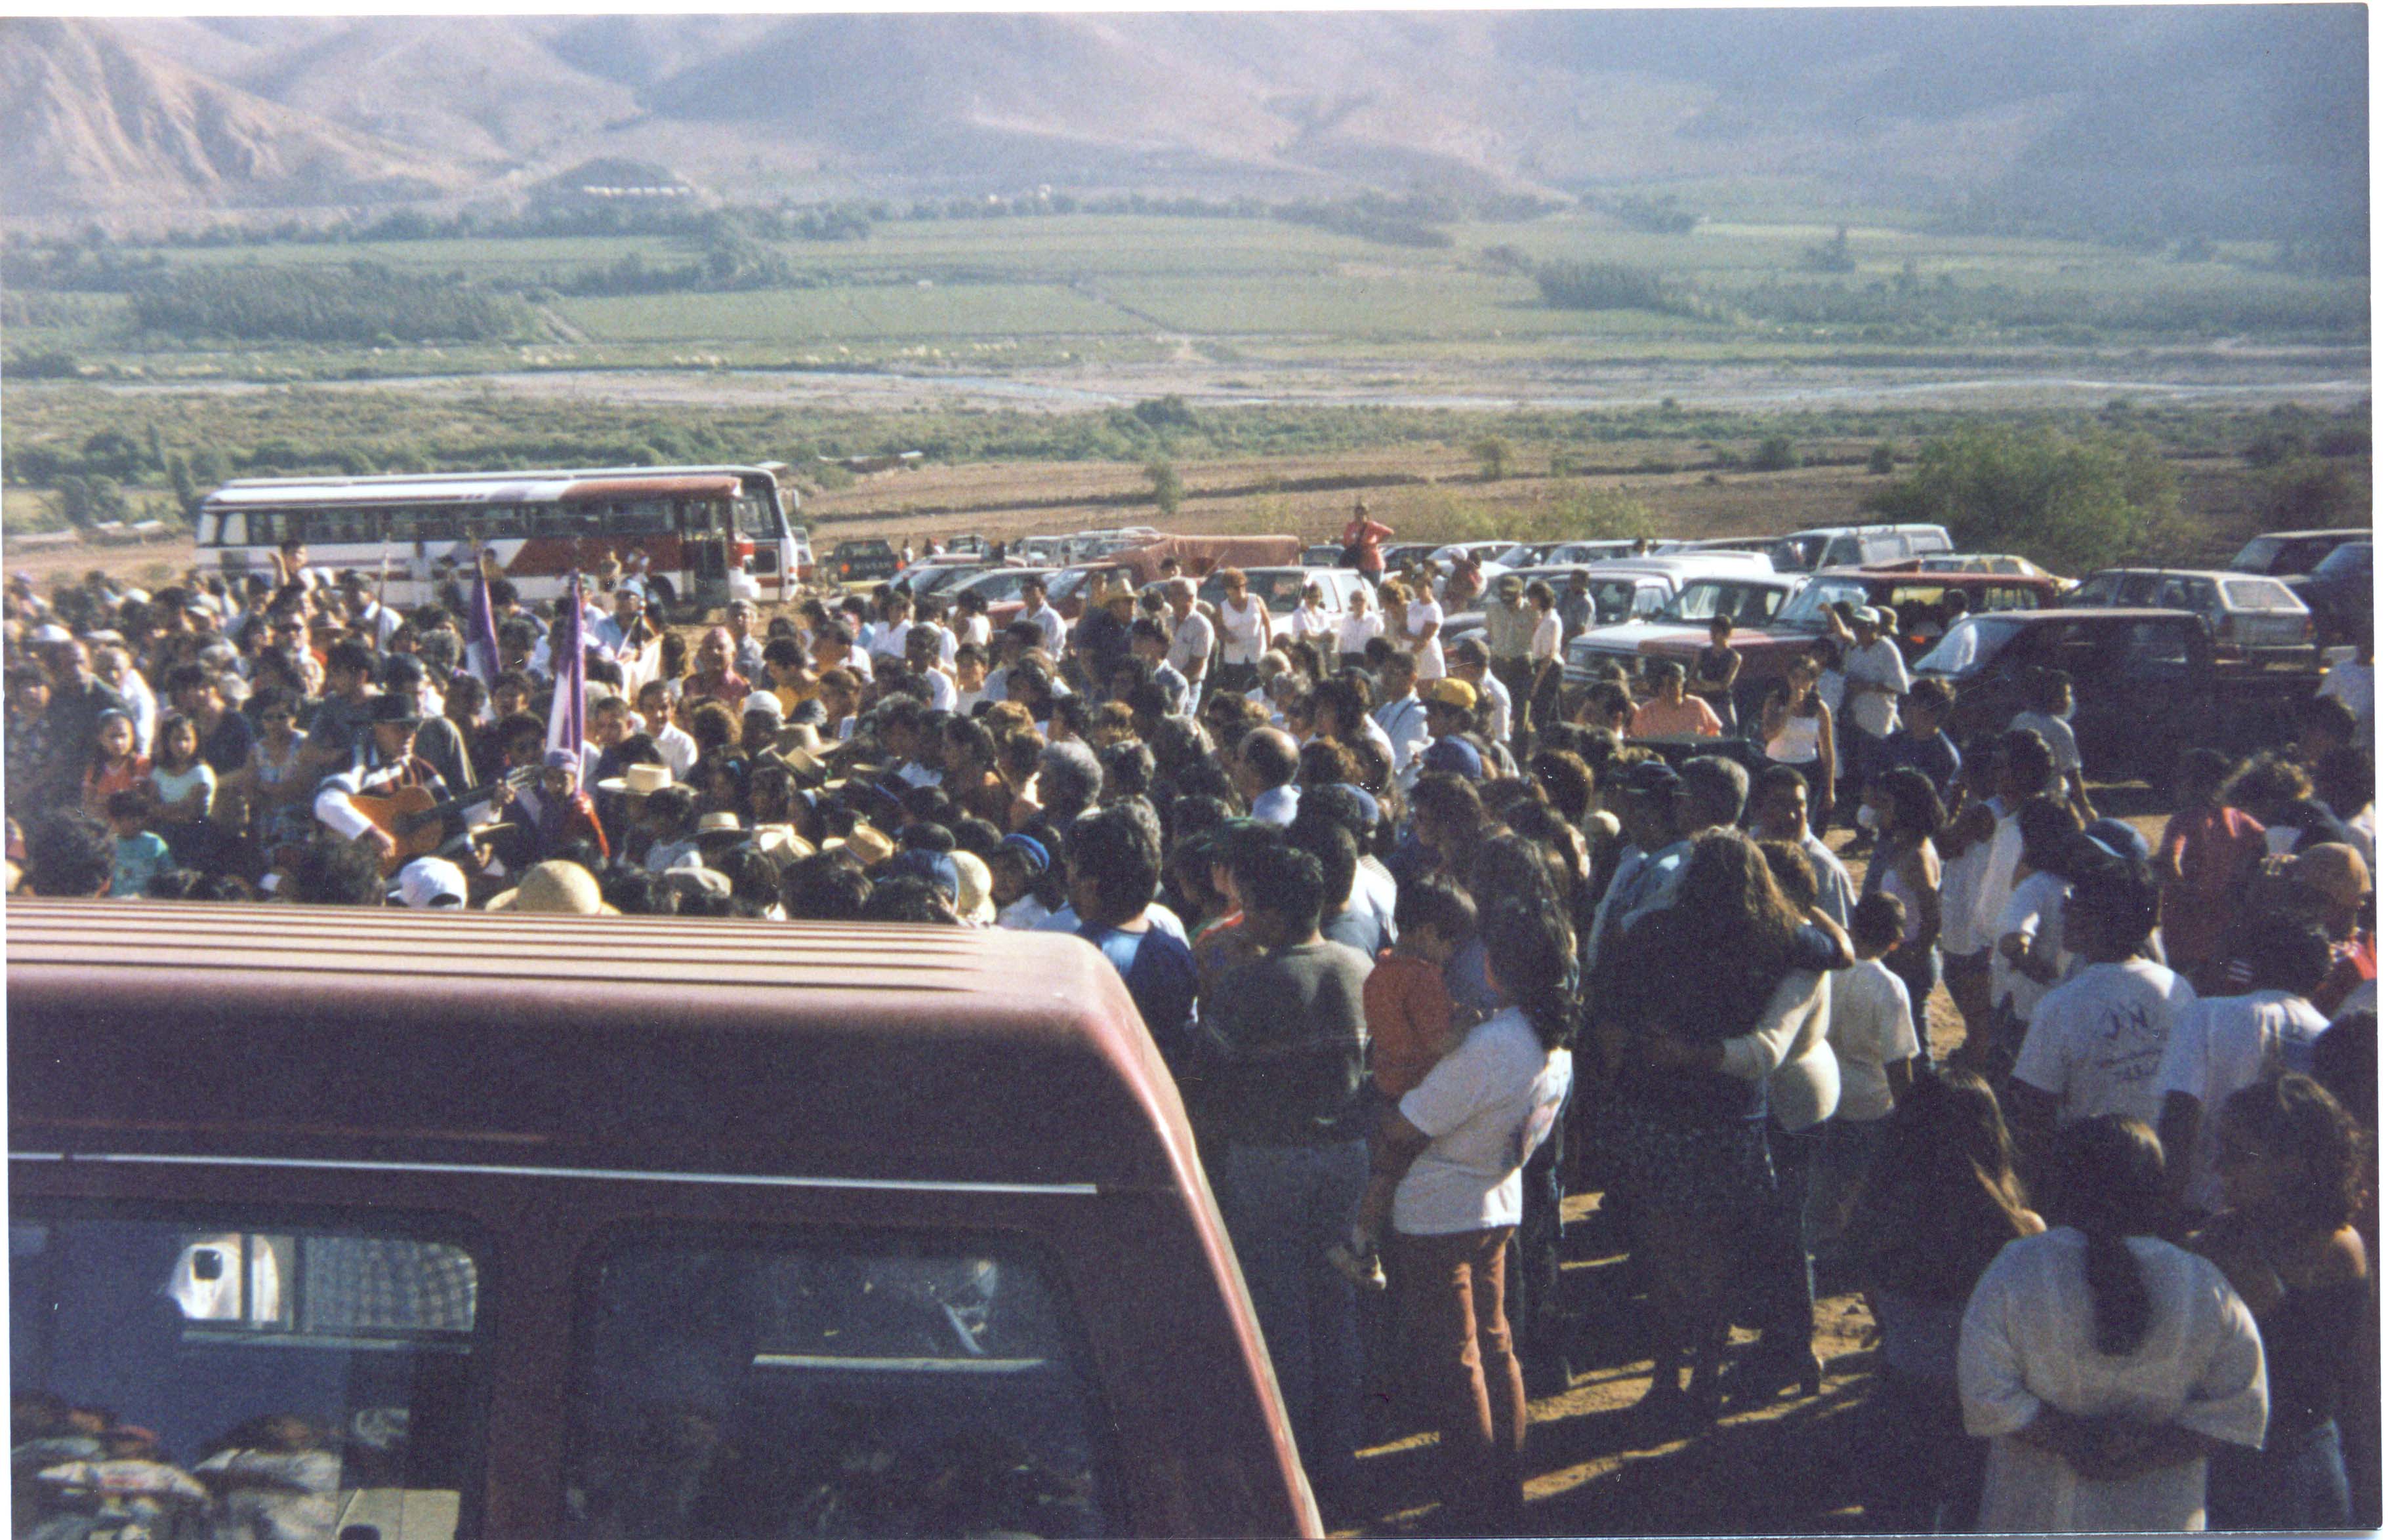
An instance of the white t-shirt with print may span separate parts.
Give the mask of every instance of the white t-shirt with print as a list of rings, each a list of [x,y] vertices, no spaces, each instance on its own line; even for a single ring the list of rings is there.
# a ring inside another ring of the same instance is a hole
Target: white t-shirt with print
[[[2013,1074],[2016,1079],[2059,1098],[2059,1125],[2106,1113],[2120,1113],[2154,1126],[2160,1108],[2159,1072],[2176,1024],[2197,1008],[2194,989],[2169,969],[2140,957],[2118,963],[2094,965],[2048,992],[2034,1011]]]
[[[1512,1006],[1481,1022],[1399,1103],[1403,1117],[1431,1139],[1396,1189],[1392,1212],[1393,1229],[1406,1235],[1454,1234],[1518,1224],[1522,1213],[1522,1167],[1550,1131],[1565,1102],[1572,1074],[1571,1055],[1565,1050],[1545,1051],[1521,1011]]]
[[[2216,1168],[2217,1117],[2224,1101],[2277,1068],[2305,1072],[2310,1067],[2313,1042],[2328,1029],[2329,1021],[2305,998],[2278,990],[2200,1001],[2176,1023],[2158,1072],[2157,1099],[2178,1092],[2195,1098],[2203,1106],[2198,1142],[2185,1193],[2191,1203],[2211,1212],[2220,1207],[2221,1191]]]
[[[1888,1117],[1894,1106],[1886,1066],[1914,1057],[1921,1049],[1913,1028],[1908,987],[1878,959],[1866,959],[1833,976],[1826,1037],[1839,1065],[1841,1090],[1836,1117],[1848,1122],[1872,1122]]]

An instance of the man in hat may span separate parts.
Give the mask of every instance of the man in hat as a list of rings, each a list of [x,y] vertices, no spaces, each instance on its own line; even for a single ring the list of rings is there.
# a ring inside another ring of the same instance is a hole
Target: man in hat
[[[317,820],[343,840],[368,839],[386,862],[398,852],[397,840],[357,808],[353,800],[360,796],[387,797],[404,788],[422,788],[435,802],[445,799],[450,792],[434,767],[413,753],[413,743],[423,720],[417,705],[394,694],[373,697],[366,708],[366,729],[355,744],[348,766],[322,779],[311,804]]]
[[[566,915],[618,915],[620,911],[603,901],[596,878],[587,868],[573,861],[553,860],[537,864],[525,872],[519,884],[493,897],[485,907],[491,913]]]
[[[1073,658],[1083,688],[1099,695],[1107,686],[1119,663],[1130,656],[1129,632],[1134,619],[1135,592],[1132,584],[1099,571],[1091,582],[1087,604],[1072,638]]]
[[[1857,735],[1845,739],[1852,748],[1847,757],[1855,789],[1860,789],[1875,773],[1879,748],[1899,726],[1899,703],[1912,684],[1902,655],[1891,633],[1896,623],[1887,612],[1875,606],[1856,609],[1846,630],[1851,635],[1843,657],[1845,685],[1844,713]],[[1853,818],[1858,798],[1848,799]]]
[[[1483,748],[1474,739],[1479,698],[1474,688],[1463,680],[1447,676],[1427,684],[1420,691],[1426,706],[1426,725],[1432,740],[1420,753],[1420,769],[1459,775],[1472,782],[1484,778]]]

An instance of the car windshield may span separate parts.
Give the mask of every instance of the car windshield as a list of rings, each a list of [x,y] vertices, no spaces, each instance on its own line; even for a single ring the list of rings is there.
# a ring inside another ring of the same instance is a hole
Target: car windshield
[[[1949,630],[1937,644],[1914,665],[1915,672],[1961,678],[1975,675],[1996,658],[2021,627],[2020,622],[1989,618],[1966,618]]]
[[[1856,606],[1870,606],[1874,601],[1871,591],[1861,582],[1820,580],[1810,582],[1784,608],[1779,619],[1782,626],[1820,633],[1825,629],[1824,612],[1834,603],[1846,603]]]
[[[2249,541],[2230,562],[2231,570],[2260,574],[2270,574],[2289,545],[2280,537],[2261,536]]]
[[[1718,614],[1729,615],[1737,625],[1757,626],[1766,625],[1781,605],[1784,595],[1782,589],[1752,584],[1710,579],[1690,582],[1661,612],[1660,620],[1682,624],[1703,624]]]

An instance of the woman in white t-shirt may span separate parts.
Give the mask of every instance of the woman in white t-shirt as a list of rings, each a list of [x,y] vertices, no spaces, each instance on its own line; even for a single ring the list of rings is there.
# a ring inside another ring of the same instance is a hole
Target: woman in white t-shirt
[[[2161,1145],[2139,1120],[2103,1113],[2059,1130],[2044,1205],[2055,1229],[2010,1243],[1986,1270],[1968,1303],[1961,1330],[1957,1373],[1967,1433],[1991,1441],[1978,1528],[1987,1533],[2185,1532],[2204,1529],[2207,1456],[2220,1448],[2263,1445],[2268,1411],[2263,1345],[2248,1308],[2215,1264],[2154,1237],[2168,1206]]]
[[[1224,592],[1216,606],[1221,647],[1219,672],[1213,688],[1219,692],[1240,694],[1256,688],[1259,659],[1268,650],[1273,636],[1272,619],[1264,599],[1248,591],[1246,575],[1238,568],[1226,568],[1219,574]]]
[[[1443,677],[1446,672],[1441,639],[1443,609],[1423,584],[1405,607],[1404,621],[1404,643],[1416,663],[1416,675],[1421,684]]]
[[[1518,905],[1495,908],[1481,922],[1488,981],[1504,1008],[1479,1025],[1383,1117],[1374,1142],[1371,1178],[1355,1229],[1354,1247],[1366,1256],[1390,1217],[1399,1255],[1398,1350],[1430,1405],[1441,1434],[1445,1525],[1452,1533],[1516,1533],[1523,1513],[1524,1384],[1505,1312],[1505,1253],[1523,1214],[1523,1168],[1562,1114],[1571,1083],[1569,961],[1572,949],[1565,924],[1552,912]]]
[[[1337,625],[1337,618],[1326,606],[1324,592],[1317,581],[1304,583],[1299,604],[1288,620],[1287,630],[1295,641],[1306,640],[1314,637],[1331,637]]]

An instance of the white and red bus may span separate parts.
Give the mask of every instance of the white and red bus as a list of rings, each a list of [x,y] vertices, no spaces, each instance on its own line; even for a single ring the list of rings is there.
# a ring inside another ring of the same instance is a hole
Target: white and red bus
[[[388,603],[402,607],[431,600],[451,571],[471,572],[475,542],[489,549],[526,602],[558,597],[572,571],[593,572],[606,557],[643,562],[651,591],[667,606],[717,607],[741,597],[769,603],[794,598],[809,559],[809,546],[790,519],[797,501],[781,463],[749,465],[662,466],[413,475],[249,479],[229,482],[203,500],[196,524],[201,561],[212,549],[226,574],[273,574],[275,551],[290,540],[304,544],[310,567],[387,575]]]

